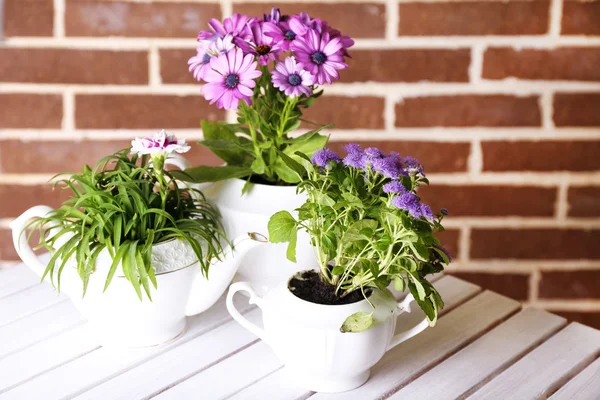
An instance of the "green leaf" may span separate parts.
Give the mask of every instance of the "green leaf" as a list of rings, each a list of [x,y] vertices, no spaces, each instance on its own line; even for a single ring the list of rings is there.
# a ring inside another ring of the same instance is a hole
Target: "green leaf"
[[[373,317],[373,313],[359,312],[353,314],[346,318],[340,329],[342,333],[354,332],[355,333],[362,332],[366,330],[371,327],[374,323]]]
[[[296,261],[296,255],[297,235],[297,231],[294,229],[292,234],[290,234],[288,248],[287,246],[286,255],[287,259],[295,263]]]
[[[219,141],[219,143],[226,141],[234,143],[240,143],[240,139],[235,134],[234,127],[224,122],[214,122],[204,120],[201,124],[203,133],[204,141],[210,144],[215,144],[211,141]],[[225,148],[221,143],[216,147],[207,146],[214,154],[230,165],[243,165],[247,159],[247,152],[239,148],[229,147]]]
[[[178,180],[197,183],[214,182],[235,178],[243,178],[248,176],[252,173],[251,169],[247,167],[231,166],[226,166],[213,167],[207,166],[200,166],[187,169],[184,171],[179,171],[175,170],[170,173]]]
[[[288,168],[295,172],[298,176],[298,179],[302,179],[302,178],[306,173],[306,171],[304,167],[298,162],[284,152],[277,150],[277,153]]]
[[[262,157],[259,157],[254,160],[251,165],[252,172],[258,175],[260,175],[264,174],[265,170],[265,163]]]
[[[288,141],[292,143],[284,149],[285,153],[290,156],[294,155],[296,152],[300,152],[310,157],[318,150],[319,150],[326,146],[330,136],[321,135],[315,132],[315,133],[308,137],[305,136],[311,132],[297,138],[291,139]]]
[[[405,289],[405,283],[403,279],[399,276],[395,276],[394,279],[394,288],[396,291],[403,292]]]
[[[280,179],[287,183],[294,184],[299,183],[301,179],[299,178],[298,174],[284,163],[282,159],[277,159],[276,163],[272,167],[275,172]]]
[[[296,235],[297,230],[296,226],[297,222],[289,212],[284,210],[276,213],[271,217],[268,223],[269,239],[272,243],[290,242],[292,240],[292,236]]]

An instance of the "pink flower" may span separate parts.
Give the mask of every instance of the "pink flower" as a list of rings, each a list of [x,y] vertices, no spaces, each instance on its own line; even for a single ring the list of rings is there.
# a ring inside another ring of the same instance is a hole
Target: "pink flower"
[[[239,100],[243,99],[249,106],[251,103],[251,99],[256,82],[253,80],[263,74],[257,70],[257,63],[254,59],[254,55],[250,54],[244,55],[241,49],[231,49],[228,53],[220,55],[211,59],[210,64],[211,69],[207,70],[204,75],[204,80],[208,83],[203,86],[202,91],[207,99],[212,104],[216,102],[218,108],[233,109],[237,109]]]
[[[302,29],[293,28],[288,21],[283,21],[278,23],[270,22],[263,23],[263,31],[266,36],[273,38],[273,49],[277,51],[287,51],[290,49],[290,45],[296,38],[298,36],[306,32],[306,30]]]
[[[337,71],[348,67],[344,62],[343,53],[343,46],[339,38],[330,39],[330,35],[326,32],[319,34],[315,29],[309,29],[305,36],[299,37],[292,43],[290,47],[297,59],[301,67],[315,76],[315,83],[322,84],[326,82],[331,84],[334,78],[339,80],[339,73]]]
[[[213,31],[200,31],[197,38],[199,42],[204,40],[215,41],[216,39],[225,37],[227,34],[231,34],[233,38],[241,38],[248,41],[251,37],[251,35],[248,24],[253,20],[247,16],[249,15],[242,15],[235,13],[230,17],[224,19],[223,23],[214,18],[209,21],[209,26]]]
[[[243,50],[245,54],[252,54],[257,56],[262,65],[267,65],[269,61],[278,59],[279,55],[279,52],[273,48],[274,41],[272,37],[265,35],[263,31],[263,22],[257,20],[250,23],[250,29],[252,36],[249,42],[240,38],[235,38],[235,44]]]
[[[306,71],[300,68],[293,57],[287,57],[284,62],[279,62],[276,67],[276,70],[272,71],[272,80],[274,87],[278,88],[288,96],[293,97],[299,96],[303,94],[310,97],[311,91],[310,87],[313,83],[313,76]]]
[[[160,156],[164,156],[174,152],[183,153],[189,151],[190,146],[186,144],[185,139],[178,140],[175,135],[168,135],[164,129],[163,129],[152,138],[135,138],[131,143],[131,154],[137,153],[139,155],[149,154],[153,157]]]
[[[193,73],[194,78],[199,81],[203,78],[205,71],[210,68],[210,62],[211,58],[227,52],[235,46],[232,42],[233,38],[229,33],[223,38],[219,38],[214,42],[200,42],[202,43],[197,49],[197,55],[189,59],[188,63],[189,67],[189,71]]]

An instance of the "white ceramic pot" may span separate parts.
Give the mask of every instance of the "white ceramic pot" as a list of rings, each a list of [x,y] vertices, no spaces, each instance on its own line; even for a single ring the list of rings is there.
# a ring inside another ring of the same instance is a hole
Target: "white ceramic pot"
[[[347,317],[357,312],[365,312],[370,313],[373,309],[366,300],[350,304],[333,306],[317,304],[303,300],[291,293],[285,282],[272,289],[262,297],[257,294],[251,285],[245,282],[231,284],[227,297],[227,307],[233,318],[268,344],[285,365],[288,373],[299,386],[316,392],[341,392],[353,389],[365,383],[369,377],[371,367],[377,363],[387,351],[421,332],[430,325],[426,317],[418,325],[395,335],[397,316],[404,312],[410,312],[410,303],[415,300],[410,294],[402,301],[398,303],[391,295],[387,296],[375,290],[369,299],[375,307],[374,314],[375,325],[365,331],[358,333],[343,333],[339,330]],[[264,330],[250,322],[237,311],[233,303],[233,296],[238,290],[249,293],[251,303],[257,304],[262,310]]]
[[[198,260],[191,247],[186,242],[175,240],[165,242],[154,245],[152,249],[152,262],[157,282],[157,289],[151,288],[152,302],[144,294],[141,302],[131,284],[122,274],[120,264],[108,290],[102,292],[112,260],[107,250],[101,252],[96,263],[96,269],[90,278],[86,295],[82,298],[83,284],[77,272],[74,260],[68,260],[61,276],[61,293],[67,294],[81,313],[88,319],[91,331],[95,334],[102,345],[122,347],[142,347],[162,344],[180,335],[186,328],[186,317],[200,313],[213,305],[224,292],[235,274],[244,253],[261,242],[260,236],[245,236],[234,241],[235,253],[228,251],[224,261],[211,265],[208,280],[202,275]],[[20,258],[41,277],[47,265],[37,257],[27,242],[23,229],[30,218],[45,216],[52,208],[45,206],[37,206],[28,210],[11,223],[14,244]]]
[[[250,191],[242,196],[242,189],[246,182],[241,179],[232,179],[218,182],[202,189],[207,198],[221,213],[223,224],[228,237],[236,237],[250,231],[256,231],[268,237],[268,223],[271,216],[278,211],[285,210],[297,216],[294,210],[302,205],[306,200],[306,194],[296,194],[296,186],[276,186],[260,184],[252,184]],[[246,254],[238,272],[238,280],[250,282],[260,294],[284,281],[291,275],[303,269],[317,268],[318,266],[309,237],[305,232],[299,233],[296,253],[297,263],[290,262],[286,257],[287,243],[279,244],[272,243],[253,249]]]

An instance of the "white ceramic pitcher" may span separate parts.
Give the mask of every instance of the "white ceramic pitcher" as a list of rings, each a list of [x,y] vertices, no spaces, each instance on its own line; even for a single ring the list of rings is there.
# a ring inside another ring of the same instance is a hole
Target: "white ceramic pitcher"
[[[234,319],[269,345],[278,357],[283,361],[290,376],[300,387],[319,392],[340,392],[353,389],[365,383],[369,377],[371,367],[377,363],[388,350],[418,334],[428,327],[429,323],[426,318],[414,327],[394,335],[398,314],[411,311],[410,304],[414,299],[410,293],[402,302],[397,302],[391,294],[387,295],[375,290],[369,298],[375,307],[373,317],[376,323],[371,328],[359,333],[343,333],[339,330],[347,317],[357,312],[371,313],[373,309],[366,300],[346,305],[322,305],[303,300],[291,293],[286,281],[270,290],[262,298],[257,294],[251,285],[245,282],[231,284],[226,301],[228,310]],[[233,295],[239,291],[247,292],[250,297],[249,302],[257,305],[262,309],[264,329],[253,324],[238,312],[233,303]]]

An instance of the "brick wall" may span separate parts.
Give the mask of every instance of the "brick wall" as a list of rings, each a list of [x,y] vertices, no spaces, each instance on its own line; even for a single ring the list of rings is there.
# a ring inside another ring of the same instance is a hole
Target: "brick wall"
[[[347,141],[359,141],[418,157],[425,165],[433,186],[423,191],[423,197],[435,207],[446,206],[452,214],[444,240],[456,259],[450,270],[460,276],[533,305],[543,307],[600,327],[600,1],[539,0],[479,1],[397,0],[283,1],[278,4],[287,14],[305,10],[322,18],[357,39],[350,68],[342,73],[342,82],[332,86],[306,117],[315,121],[337,124],[331,135],[335,148]],[[127,139],[166,128],[188,139],[200,139],[199,120],[205,118],[216,120],[233,117],[205,103],[186,67],[186,61],[194,52],[196,34],[212,16],[220,17],[235,11],[258,14],[272,6],[267,2],[192,0],[132,1],[84,0],[4,0],[3,42],[0,49],[0,264],[7,267],[18,260],[9,241],[8,222],[25,208],[38,203],[57,205],[63,196],[45,184],[49,176],[64,170],[73,170],[127,144]],[[219,161],[197,146],[190,155],[194,162],[215,165]]]

